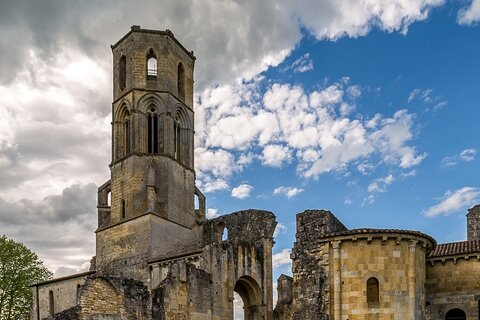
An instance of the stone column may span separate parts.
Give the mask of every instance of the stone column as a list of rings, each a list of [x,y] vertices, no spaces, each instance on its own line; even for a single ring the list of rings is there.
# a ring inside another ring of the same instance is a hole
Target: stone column
[[[334,303],[334,315],[333,320],[341,320],[342,312],[341,307],[342,309],[341,298],[341,256],[340,245],[341,241],[332,241],[333,255],[333,268],[334,272],[333,276],[334,286],[334,291],[333,295]]]
[[[272,271],[272,249],[273,243],[272,245],[273,239],[263,239],[263,252],[264,258],[263,256],[264,266],[264,289],[263,287],[265,306],[266,304],[266,319],[269,320],[273,319],[273,293],[272,278],[273,280]]]
[[[416,288],[415,279],[416,281],[415,272],[415,264],[416,258],[415,260],[416,252],[417,240],[411,240],[409,244],[409,248],[408,271],[408,287],[409,305],[409,309],[410,319],[414,320],[416,312],[416,293],[415,286]]]

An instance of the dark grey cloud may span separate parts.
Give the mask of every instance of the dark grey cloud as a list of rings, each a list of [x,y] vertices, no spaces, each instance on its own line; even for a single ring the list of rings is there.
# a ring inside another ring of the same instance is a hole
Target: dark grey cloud
[[[0,191],[0,231],[30,246],[52,266],[74,269],[93,253],[95,220],[95,186],[89,182],[100,184],[108,177],[108,163],[110,159],[111,61],[110,45],[122,37],[134,24],[151,29],[170,29],[188,50],[194,50],[197,57],[195,82],[197,93],[214,84],[223,85],[236,79],[253,78],[269,66],[279,63],[293,50],[301,37],[300,27],[304,26],[318,38],[336,38],[343,35],[358,36],[366,33],[374,25],[386,30],[402,30],[415,20],[423,19],[429,8],[441,4],[443,0],[422,0],[415,4],[403,5],[393,0],[383,2],[374,9],[363,2],[352,0],[336,0],[291,2],[284,0],[224,0],[164,0],[160,1],[140,0],[136,1],[118,0],[0,0]],[[396,12],[393,17],[382,16],[382,12]],[[350,19],[351,12],[356,12],[356,19]],[[395,6],[395,10],[383,10]]]
[[[94,231],[96,227],[96,196],[97,186],[93,184],[81,185],[76,184],[64,189],[61,194],[49,196],[40,201],[33,201],[25,198],[19,201],[10,201],[0,198],[0,233],[26,244],[29,248],[38,253],[40,257],[50,266],[54,268],[63,265],[75,269],[89,260],[94,251]]]

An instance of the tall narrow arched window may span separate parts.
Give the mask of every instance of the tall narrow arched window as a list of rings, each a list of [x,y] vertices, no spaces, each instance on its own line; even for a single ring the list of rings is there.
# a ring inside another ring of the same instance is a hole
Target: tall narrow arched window
[[[368,279],[366,284],[367,288],[367,303],[378,303],[379,301],[379,283],[377,278],[373,277],[372,277]]]
[[[125,142],[124,140],[125,148],[125,156],[129,154],[130,154],[130,120],[128,117],[125,119],[124,126],[124,136]]]
[[[148,130],[147,134],[148,134],[147,142],[148,146],[148,153],[157,153],[159,152],[158,141],[158,133],[159,135],[158,128],[158,116],[155,112],[155,108],[153,107],[152,107],[147,115],[147,119],[148,125],[147,123]]]
[[[119,78],[120,90],[124,90],[126,87],[126,58],[123,54],[119,62]]]
[[[180,62],[179,61],[177,72],[177,82],[178,98],[182,101],[186,100],[185,99],[185,73],[183,64]]]
[[[50,290],[49,293],[49,314],[52,315],[54,314],[54,295],[52,290]]]
[[[151,48],[147,55],[147,79],[155,79],[157,76],[157,60],[154,52]]]
[[[181,159],[181,128],[179,123],[176,119],[175,121],[174,124],[174,158],[180,161]]]

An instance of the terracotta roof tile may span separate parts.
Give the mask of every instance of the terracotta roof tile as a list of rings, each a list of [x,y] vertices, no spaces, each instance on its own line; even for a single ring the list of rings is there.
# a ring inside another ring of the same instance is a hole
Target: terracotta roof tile
[[[388,234],[402,234],[416,236],[424,238],[428,240],[435,246],[436,242],[433,238],[428,235],[418,231],[409,230],[395,229],[381,229],[363,228],[358,229],[353,229],[325,234],[322,238],[327,238],[339,236],[349,235],[372,234],[379,234],[383,233]]]
[[[472,253],[480,253],[480,240],[474,240],[470,241],[465,241],[449,243],[440,244],[436,245],[434,249],[431,252],[428,257],[430,258],[457,255],[467,254]]]

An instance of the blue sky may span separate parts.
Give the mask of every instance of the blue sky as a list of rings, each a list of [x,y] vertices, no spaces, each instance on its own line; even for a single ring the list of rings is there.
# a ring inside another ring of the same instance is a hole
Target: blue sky
[[[300,1],[293,6],[288,1],[274,0],[240,2],[207,0],[200,5],[194,1],[141,1],[132,4],[127,1],[57,4],[46,0],[41,9],[27,1],[6,1],[0,4],[0,154],[0,232],[30,246],[58,276],[86,269],[94,250],[96,188],[109,178],[108,164],[110,160],[111,44],[121,38],[134,23],[152,29],[170,29],[185,46],[196,52],[196,159],[197,183],[206,195],[210,217],[248,208],[266,209],[275,212],[279,224],[274,251],[276,274],[289,271],[288,251],[293,245],[295,233],[295,214],[306,209],[330,209],[347,227],[397,228],[423,231],[441,242],[465,240],[466,209],[480,202],[477,120],[480,116],[480,1],[411,0],[407,1],[356,1],[346,0]]]

